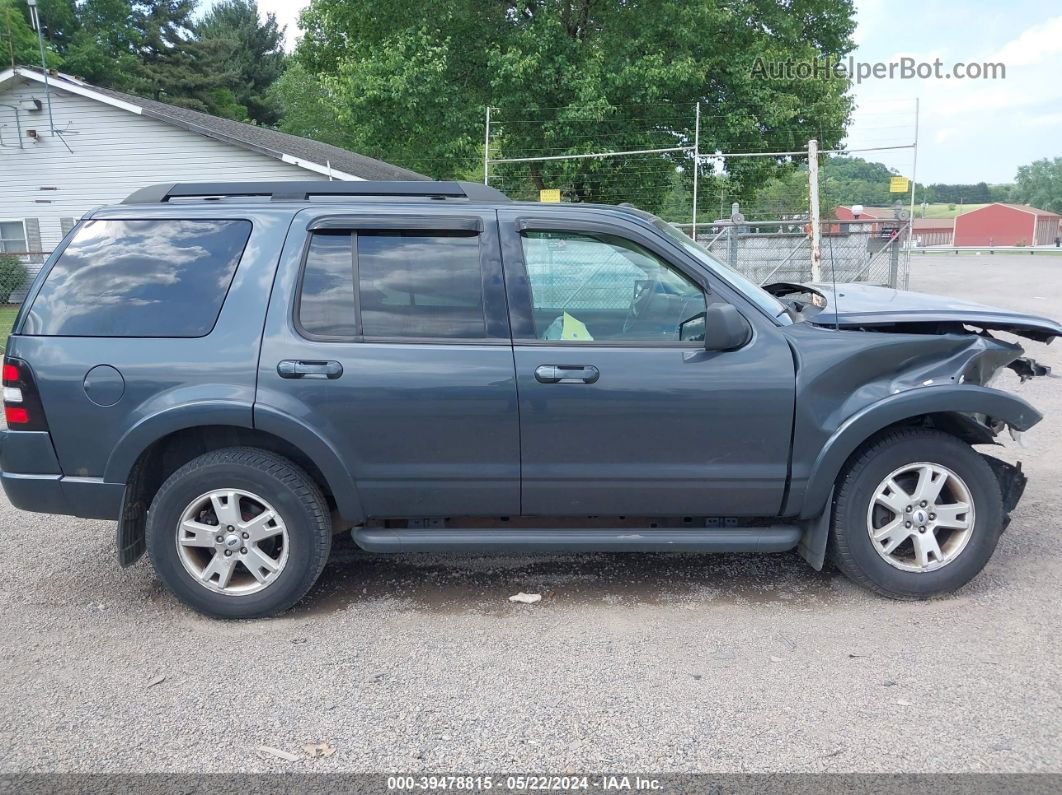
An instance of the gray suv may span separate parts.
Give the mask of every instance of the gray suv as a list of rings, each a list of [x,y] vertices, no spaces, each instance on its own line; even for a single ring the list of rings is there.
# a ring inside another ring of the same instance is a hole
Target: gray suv
[[[9,338],[2,372],[6,421],[0,454],[3,487],[14,506],[27,510],[117,521],[118,560],[127,567],[147,551],[159,576],[177,597],[200,612],[221,617],[258,617],[288,609],[315,584],[338,532],[370,552],[544,550],[783,552],[795,549],[818,569],[828,555],[851,579],[888,597],[923,598],[962,587],[985,566],[1026,484],[1020,469],[974,450],[1004,430],[1025,431],[1041,418],[1026,401],[988,385],[1002,367],[1032,378],[1046,371],[995,330],[1045,343],[1062,333],[1054,321],[941,298],[861,285],[754,285],[661,219],[629,207],[516,203],[486,186],[456,182],[168,184],[142,189],[119,206],[92,211],[68,235],[33,283]]]

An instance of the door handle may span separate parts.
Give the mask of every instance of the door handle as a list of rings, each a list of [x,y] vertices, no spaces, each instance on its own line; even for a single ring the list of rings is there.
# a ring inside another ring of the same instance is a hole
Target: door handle
[[[278,374],[283,378],[295,379],[307,377],[317,378],[338,379],[343,373],[343,368],[340,362],[332,360],[328,361],[284,360],[278,363],[277,368]]]
[[[565,383],[584,383],[591,384],[596,382],[600,377],[600,373],[597,367],[590,365],[541,365],[535,369],[535,379],[544,384]]]

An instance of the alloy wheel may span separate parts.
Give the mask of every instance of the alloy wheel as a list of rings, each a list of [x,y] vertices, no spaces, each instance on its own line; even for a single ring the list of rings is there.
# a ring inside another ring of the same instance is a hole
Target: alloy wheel
[[[259,592],[274,582],[284,569],[288,559],[288,530],[278,512],[262,497],[246,491],[231,489],[217,489],[203,494],[191,501],[182,513],[176,531],[176,541],[179,558],[186,571],[202,586],[214,592],[235,596],[243,596]]]
[[[975,523],[974,503],[968,485],[953,471],[936,463],[918,462],[902,466],[885,477],[875,491],[868,510],[867,527],[873,545],[878,554],[892,566],[906,571],[929,572],[949,564],[960,555],[970,539]]]

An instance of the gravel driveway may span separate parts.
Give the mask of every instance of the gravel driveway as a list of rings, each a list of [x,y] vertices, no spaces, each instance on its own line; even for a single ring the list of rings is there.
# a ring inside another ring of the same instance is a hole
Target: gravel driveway
[[[928,603],[895,603],[867,594],[836,573],[814,573],[795,553],[775,556],[620,555],[458,558],[435,555],[369,558],[343,542],[308,600],[280,619],[234,623],[204,619],[175,603],[143,560],[128,571],[115,566],[113,523],[22,513],[0,498],[2,648],[0,771],[553,771],[578,770],[695,771],[1062,771],[1062,597],[1062,537],[1062,381],[1038,378],[1018,391],[1046,414],[1022,451],[1009,442],[1001,457],[1023,460],[1031,485],[992,561],[976,581],[956,595]],[[911,287],[1062,318],[1062,257],[917,257]],[[1029,353],[1062,372],[1062,347],[1027,343]],[[310,760],[301,747],[317,740],[333,744],[334,755]],[[544,594],[537,605],[512,604],[507,597],[520,591]],[[291,762],[255,751],[264,744],[302,756]]]

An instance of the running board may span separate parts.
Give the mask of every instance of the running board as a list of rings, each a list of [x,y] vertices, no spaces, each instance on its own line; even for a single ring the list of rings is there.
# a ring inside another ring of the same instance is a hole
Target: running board
[[[796,525],[773,525],[766,527],[690,528],[669,529],[609,528],[575,529],[466,529],[456,528],[422,529],[359,527],[351,531],[354,542],[364,550],[372,552],[427,551],[502,552],[579,552],[602,551],[657,552],[782,552],[795,548],[801,539],[802,529]]]

